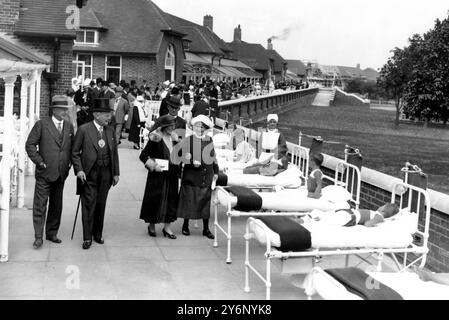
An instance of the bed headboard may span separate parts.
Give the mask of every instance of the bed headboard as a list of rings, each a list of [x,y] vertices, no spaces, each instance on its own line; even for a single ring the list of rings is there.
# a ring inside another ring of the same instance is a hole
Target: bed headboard
[[[333,184],[344,187],[351,195],[351,199],[350,202],[354,205],[355,209],[358,209],[360,205],[361,179],[361,172],[359,168],[354,165],[341,160],[337,163],[335,171],[335,177],[332,179],[327,178],[335,183]]]
[[[291,163],[299,168],[306,182],[307,182],[309,169],[309,150],[306,148],[299,146],[294,146],[291,153]]]
[[[392,188],[391,203],[397,203],[397,197],[401,198],[399,203],[400,209],[409,208],[410,212],[414,213],[418,215],[417,235],[421,237],[423,242],[422,245],[427,248],[428,243],[430,223],[431,207],[430,197],[427,191],[421,188],[402,182],[396,182]],[[408,197],[408,201],[403,201],[406,196]],[[424,203],[424,206],[420,205]]]

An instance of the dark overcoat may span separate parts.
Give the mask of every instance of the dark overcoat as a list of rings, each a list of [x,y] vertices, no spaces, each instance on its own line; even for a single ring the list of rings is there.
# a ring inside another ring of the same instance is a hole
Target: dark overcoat
[[[145,164],[150,159],[161,159],[170,161],[168,172],[153,172],[149,171],[147,178],[142,205],[140,214],[140,218],[147,223],[157,224],[158,223],[170,223],[176,220],[176,212],[178,204],[179,179],[180,173],[180,169],[179,165],[174,165],[170,158],[170,152],[164,141],[156,142],[150,140],[140,155],[140,160]]]

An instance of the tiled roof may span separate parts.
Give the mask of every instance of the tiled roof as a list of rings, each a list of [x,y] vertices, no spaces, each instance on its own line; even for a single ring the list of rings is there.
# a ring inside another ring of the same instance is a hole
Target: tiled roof
[[[176,31],[167,20],[165,13],[156,6],[152,1],[146,0],[89,0],[81,12],[82,16],[91,10],[95,15],[103,27],[108,30],[100,33],[100,40],[98,46],[87,46],[75,45],[74,51],[90,51],[117,53],[150,54],[158,54],[164,33],[160,30],[169,30]]]
[[[68,37],[75,38],[75,31],[71,30],[66,27],[66,21],[69,16],[66,12],[66,8],[71,5],[75,5],[76,1],[74,0],[60,0],[56,1],[52,0],[21,0],[20,2],[21,6],[19,15],[19,19],[15,27],[14,32],[18,34],[35,35],[49,36]]]
[[[206,53],[223,54],[232,50],[229,46],[212,31],[205,27],[167,13],[164,14],[167,20],[172,26],[172,27],[181,32],[187,34],[186,39],[191,41],[190,48],[190,52],[202,53]]]
[[[26,63],[46,64],[50,62],[42,58],[33,53],[31,50],[20,45],[12,42],[5,37],[0,34],[0,59],[5,59],[14,61],[18,61]]]
[[[276,50],[267,50],[267,51],[271,58],[274,62],[274,71],[275,73],[279,73],[283,71],[284,69],[284,65],[287,63],[280,55]]]
[[[378,73],[375,69],[369,68],[368,68],[363,71],[367,79],[368,80],[372,81],[376,81],[379,76],[379,71]]]
[[[306,67],[304,63],[300,60],[286,60],[288,65],[288,69],[297,75],[306,75]]]
[[[82,12],[84,13],[80,15],[80,24],[83,28],[102,29],[104,28],[99,19],[91,7],[86,10]]]
[[[270,57],[266,49],[262,45],[244,42],[243,41],[239,42],[232,42],[227,45],[233,50],[232,57],[239,60],[243,62],[255,70],[261,70],[265,71],[270,69]]]
[[[365,77],[363,70],[359,69],[360,68],[341,66],[337,66],[342,76],[352,77],[356,77],[360,78],[361,77]]]

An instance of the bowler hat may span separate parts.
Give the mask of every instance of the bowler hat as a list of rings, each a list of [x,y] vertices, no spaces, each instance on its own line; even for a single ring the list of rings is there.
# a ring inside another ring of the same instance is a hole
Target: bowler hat
[[[94,100],[94,106],[92,110],[92,112],[104,112],[108,113],[113,111],[110,107],[110,99],[104,98],[99,98]]]
[[[181,100],[180,98],[174,95],[170,95],[166,100],[167,104],[173,107],[177,108],[181,106],[182,105]]]
[[[161,128],[162,129],[169,126],[174,125],[176,124],[175,117],[174,117],[170,115],[164,115],[156,120],[154,125],[153,126],[150,130],[151,133],[159,128]]]
[[[71,107],[68,97],[60,95],[55,95],[52,99],[52,103],[50,107],[53,108],[67,108],[67,109]]]

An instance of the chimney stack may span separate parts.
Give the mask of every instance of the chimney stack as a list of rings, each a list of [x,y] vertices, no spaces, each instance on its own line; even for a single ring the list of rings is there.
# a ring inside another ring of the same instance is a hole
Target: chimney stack
[[[240,26],[239,24],[237,29],[236,27],[234,30],[234,42],[241,42],[242,40],[242,31]]]
[[[357,64],[357,69],[361,70],[359,69],[361,69],[361,65],[359,64]]]
[[[213,30],[213,16],[209,15],[205,15],[203,21],[203,26],[209,28],[212,32]]]
[[[273,50],[273,47],[272,40],[270,37],[268,40],[267,49],[269,50]]]

